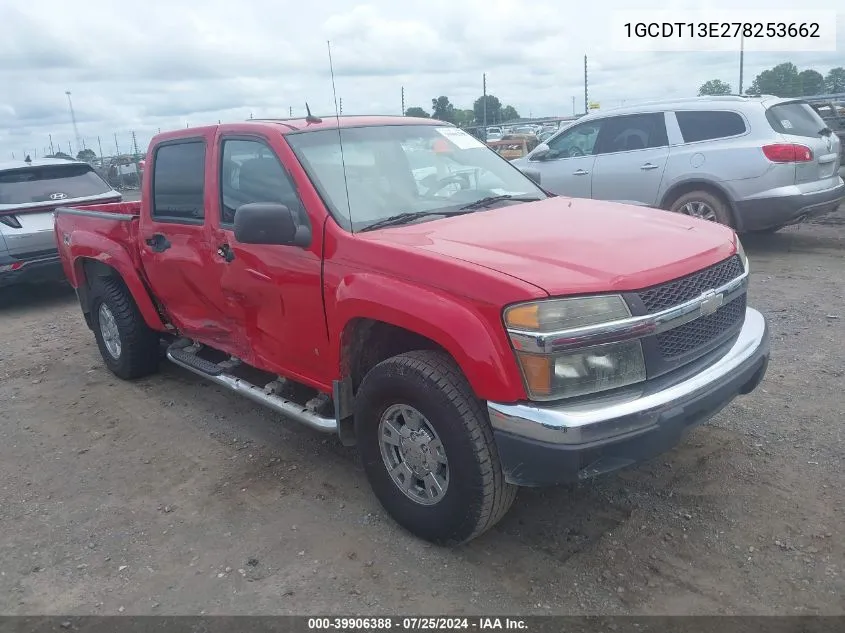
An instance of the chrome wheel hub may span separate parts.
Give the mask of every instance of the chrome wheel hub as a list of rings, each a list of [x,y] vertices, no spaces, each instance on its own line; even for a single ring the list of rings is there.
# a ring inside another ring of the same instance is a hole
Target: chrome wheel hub
[[[106,348],[109,354],[117,361],[120,357],[122,348],[117,325],[114,315],[105,303],[101,303],[98,312],[98,319],[100,331]]]
[[[416,408],[403,404],[396,404],[387,408],[381,418],[379,426],[379,437],[381,453],[384,464],[394,484],[409,498],[422,505],[433,505],[439,502],[446,493],[449,482],[449,465],[442,442],[427,419]]]
[[[690,201],[681,207],[680,212],[687,215],[711,221],[717,221],[717,217],[715,211],[707,203],[699,201]]]

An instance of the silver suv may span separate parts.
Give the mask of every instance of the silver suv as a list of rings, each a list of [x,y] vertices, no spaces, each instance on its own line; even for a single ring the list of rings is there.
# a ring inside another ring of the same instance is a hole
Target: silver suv
[[[836,209],[845,196],[845,184],[838,173],[840,165],[840,140],[805,101],[773,97],[723,96],[656,102],[600,112],[583,117],[513,163],[551,192],[574,197],[634,202],[721,222],[741,232],[772,231]]]
[[[122,195],[110,187],[87,163],[58,159],[39,159],[0,163],[0,287],[18,283],[64,279],[54,233],[53,211],[56,207],[96,203],[119,202]]]

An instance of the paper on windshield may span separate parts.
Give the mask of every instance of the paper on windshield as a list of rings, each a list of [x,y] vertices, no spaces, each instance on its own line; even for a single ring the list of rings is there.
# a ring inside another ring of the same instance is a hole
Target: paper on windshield
[[[484,147],[483,143],[474,137],[460,129],[448,127],[437,127],[436,131],[460,149],[468,149]]]

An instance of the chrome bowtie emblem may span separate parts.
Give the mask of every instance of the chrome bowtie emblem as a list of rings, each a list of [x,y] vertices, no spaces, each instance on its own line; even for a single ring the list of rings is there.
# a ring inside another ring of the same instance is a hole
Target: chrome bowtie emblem
[[[714,290],[710,290],[701,295],[700,312],[701,316],[706,316],[715,313],[723,304],[724,296],[721,292],[717,294]]]

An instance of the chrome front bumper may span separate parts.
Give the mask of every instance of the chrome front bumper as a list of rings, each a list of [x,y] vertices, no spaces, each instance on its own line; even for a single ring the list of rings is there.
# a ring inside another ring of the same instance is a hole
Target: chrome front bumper
[[[751,392],[764,377],[769,357],[768,323],[758,311],[747,307],[744,324],[735,342],[727,353],[698,373],[664,387],[647,383],[620,393],[571,402],[548,404],[523,403],[519,404],[487,403],[489,416],[497,441],[506,475],[514,484],[535,485],[583,478],[618,468],[651,456],[658,447],[665,446],[667,440],[679,440],[684,430],[711,417],[738,395]],[[537,472],[543,465],[532,464],[542,453],[547,459],[549,468],[560,466],[559,472]]]

